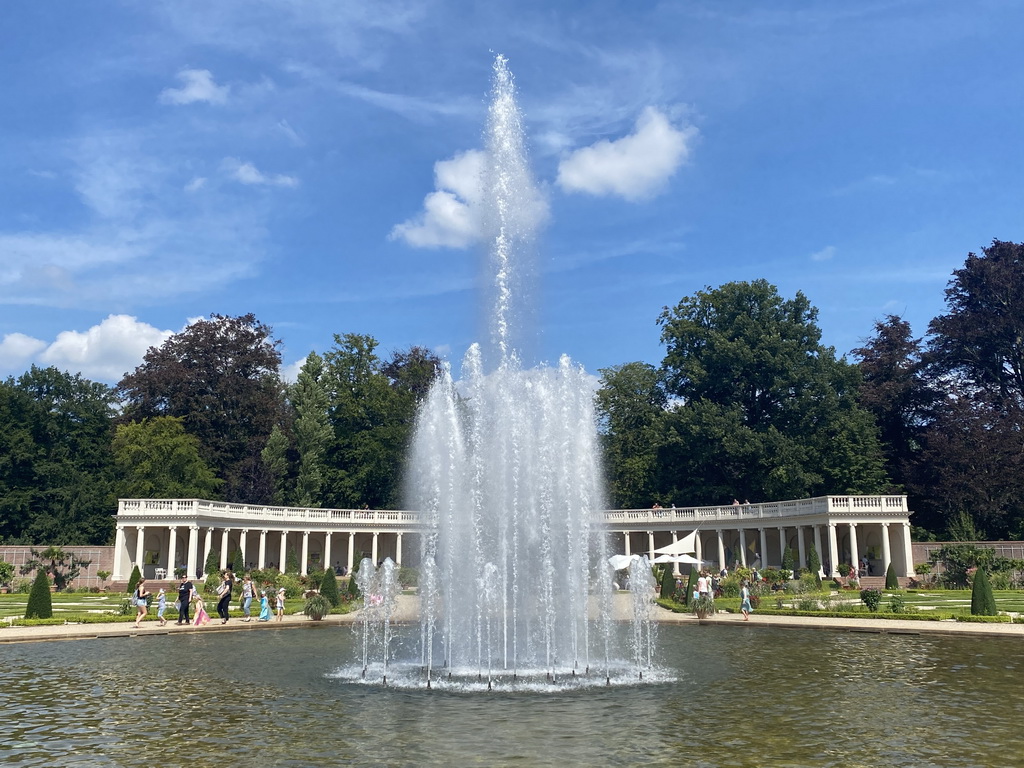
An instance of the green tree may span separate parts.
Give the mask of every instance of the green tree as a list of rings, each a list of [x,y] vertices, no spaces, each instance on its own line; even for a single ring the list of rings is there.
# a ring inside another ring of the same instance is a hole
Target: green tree
[[[329,602],[331,606],[336,607],[340,605],[341,601],[338,588],[337,578],[332,568],[328,567],[324,571],[320,586],[320,592]]]
[[[142,579],[142,575],[139,566],[135,565],[130,575],[126,590],[129,595],[132,595],[139,583]]]
[[[0,498],[4,503],[4,520],[0,525],[4,538],[25,541],[56,540],[66,544],[106,544],[113,536],[111,510],[115,505],[109,424],[113,413],[113,391],[107,386],[52,368],[33,368],[15,380],[9,378],[0,392],[0,450]]]
[[[245,571],[245,565],[242,553],[240,549],[236,548],[232,553],[230,562],[232,571],[235,574],[240,577]]]
[[[296,445],[299,461],[294,500],[299,507],[320,507],[322,502],[323,488],[327,473],[325,458],[331,443],[332,435],[328,397],[322,382],[325,372],[323,358],[312,351],[299,371],[296,383],[291,390],[292,403],[295,410],[295,425]]]
[[[992,588],[986,572],[984,568],[978,568],[974,576],[974,580],[972,589],[971,610],[971,615],[993,616],[998,614]]]
[[[810,572],[814,575],[817,581],[819,588],[821,584],[821,576],[822,566],[819,554],[817,552],[816,547],[812,544],[808,551],[808,565]]]
[[[41,568],[37,572],[30,591],[25,614],[26,619],[36,618],[41,619],[47,619],[52,618],[52,603],[50,591],[50,581],[45,571]]]
[[[191,498],[216,499],[221,482],[200,456],[198,439],[186,433],[182,418],[167,416],[159,416],[116,425],[113,446],[114,462],[119,474],[118,495],[129,498]]]
[[[661,576],[661,596],[665,598],[673,598],[676,591],[676,580],[673,571],[672,563],[665,563],[663,569]]]
[[[856,367],[836,358],[834,349],[821,345],[816,310],[802,294],[784,301],[771,284],[759,279],[751,283],[737,282],[699,292],[662,313],[659,319],[666,351],[662,369],[668,396],[675,401],[667,416],[669,430],[659,458],[662,492],[690,500],[692,504],[722,503],[733,498],[796,498],[834,493],[868,493],[880,491],[887,483],[874,418],[857,403],[859,375]]]
[[[289,489],[290,484],[288,455],[289,451],[289,440],[280,426],[275,424],[261,453],[262,459],[273,484],[273,489],[271,500],[274,504],[284,505],[290,503],[293,495]]]
[[[5,561],[0,560],[0,586],[9,586],[14,575],[15,571],[14,565]]]
[[[251,314],[235,317],[214,314],[208,319],[199,320],[148,351],[141,366],[123,378],[118,387],[124,402],[125,421],[162,416],[181,417],[187,432],[199,440],[201,456],[222,482],[225,497],[243,503],[268,503],[273,485],[260,456],[275,423],[279,422],[284,406],[282,387],[279,378],[281,356],[271,330]]]
[[[599,417],[606,472],[613,504],[619,508],[639,508],[649,506],[657,495],[658,451],[662,444],[667,398],[659,375],[654,367],[642,362],[634,362],[601,370],[600,386],[595,396],[596,409]]]
[[[61,547],[52,546],[39,550],[30,547],[30,557],[21,567],[21,574],[25,575],[33,571],[42,571],[52,579],[57,591],[63,591],[75,579],[80,575],[82,569],[90,565],[91,561],[83,559],[72,553],[66,552]]]
[[[686,586],[685,603],[689,608],[693,599],[693,593],[697,583],[698,575],[696,566],[691,566]]]
[[[897,590],[900,588],[897,576],[892,562],[890,562],[886,570],[885,583],[885,588],[888,590]]]

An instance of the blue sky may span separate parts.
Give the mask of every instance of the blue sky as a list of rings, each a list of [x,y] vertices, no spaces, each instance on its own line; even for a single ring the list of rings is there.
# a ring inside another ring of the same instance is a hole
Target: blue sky
[[[657,317],[662,309],[707,286],[765,277],[787,298],[802,290],[819,309],[824,341],[843,355],[872,333],[873,322],[891,312],[905,317],[919,336],[943,306],[949,274],[993,238],[1022,241],[1024,198],[1021,144],[1024,4],[1004,2],[527,2],[505,3],[257,0],[45,3],[9,0],[0,32],[0,376],[53,364],[111,384],[140,362],[146,349],[201,315],[255,313],[281,339],[286,367],[331,346],[334,333],[369,333],[379,340],[381,353],[421,344],[455,361],[481,336],[476,285],[480,252],[474,238],[474,163],[481,148],[493,56],[505,54],[517,83],[532,167],[549,212],[540,240],[539,358],[551,361],[566,352],[590,371],[635,360],[661,362]]]

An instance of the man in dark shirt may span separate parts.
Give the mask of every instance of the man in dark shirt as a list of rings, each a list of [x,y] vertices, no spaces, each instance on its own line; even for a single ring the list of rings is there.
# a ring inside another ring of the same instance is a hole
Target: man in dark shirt
[[[190,624],[189,611],[190,603],[194,589],[194,586],[187,576],[182,577],[178,590],[178,596],[179,612],[177,624],[181,625],[184,620],[184,624]]]

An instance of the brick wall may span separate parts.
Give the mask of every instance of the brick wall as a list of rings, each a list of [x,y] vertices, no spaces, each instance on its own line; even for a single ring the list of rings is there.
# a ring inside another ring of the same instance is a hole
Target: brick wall
[[[82,569],[81,574],[72,582],[71,587],[96,586],[104,585],[96,574],[100,571],[113,572],[114,546],[63,546],[64,551],[90,561],[90,565]],[[0,560],[10,563],[15,566],[14,580],[33,578],[35,574],[21,575],[21,568],[32,556],[30,551],[33,547],[28,546],[0,545]],[[46,546],[35,546],[36,551],[41,551]],[[111,582],[109,577],[105,583],[109,586]]]

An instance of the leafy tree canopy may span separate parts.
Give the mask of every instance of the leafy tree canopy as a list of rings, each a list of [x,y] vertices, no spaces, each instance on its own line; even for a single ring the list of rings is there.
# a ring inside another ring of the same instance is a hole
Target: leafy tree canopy
[[[113,445],[114,458],[119,477],[118,492],[120,496],[130,498],[217,498],[221,483],[200,456],[198,438],[186,433],[181,417],[158,416],[131,423],[117,425]]]

